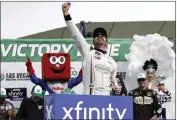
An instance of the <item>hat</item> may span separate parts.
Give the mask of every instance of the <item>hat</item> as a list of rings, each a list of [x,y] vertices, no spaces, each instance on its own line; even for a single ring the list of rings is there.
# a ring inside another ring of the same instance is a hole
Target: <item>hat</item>
[[[100,27],[96,28],[93,32],[93,37],[94,37],[99,34],[105,35],[107,39],[107,33],[105,29]]]
[[[34,86],[32,92],[32,96],[43,97],[43,92],[42,88],[38,85],[36,86]]]
[[[161,85],[165,85],[165,81],[159,81],[157,84],[157,86]]]
[[[137,80],[144,79],[146,79],[146,77],[144,73],[139,73],[137,77]]]
[[[0,97],[1,98],[6,98],[7,96],[6,90],[3,88],[1,88]]]
[[[164,85],[166,85],[162,82],[158,82],[157,85],[157,86]]]
[[[157,62],[153,59],[149,59],[151,60],[146,60],[144,64],[143,68],[145,71],[148,70],[153,70],[157,71],[158,67],[158,66]]]

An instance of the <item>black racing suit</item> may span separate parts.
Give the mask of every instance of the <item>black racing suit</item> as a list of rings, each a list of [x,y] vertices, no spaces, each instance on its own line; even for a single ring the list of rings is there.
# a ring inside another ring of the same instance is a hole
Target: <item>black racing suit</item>
[[[130,91],[128,95],[131,96],[133,96],[133,104],[134,116],[134,120],[148,120],[155,115],[158,117],[161,115],[162,111],[161,105],[159,103],[158,105],[157,95],[156,91],[155,91],[151,89],[141,90],[138,88],[135,89]]]

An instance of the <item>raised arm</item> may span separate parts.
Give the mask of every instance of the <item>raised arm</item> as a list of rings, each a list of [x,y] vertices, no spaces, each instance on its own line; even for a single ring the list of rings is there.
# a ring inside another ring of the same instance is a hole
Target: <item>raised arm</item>
[[[86,52],[90,50],[90,46],[89,45],[86,41],[82,34],[80,32],[76,25],[74,24],[70,15],[68,12],[68,11],[70,7],[71,3],[67,2],[68,3],[64,3],[62,6],[62,9],[65,21],[66,21],[66,24],[71,35],[72,39],[74,39],[75,42],[81,54],[82,57]]]
[[[31,60],[27,57],[26,65],[28,73],[30,74],[30,78],[33,83],[37,85],[40,85],[44,90],[45,88],[45,84],[43,80],[39,78],[37,78],[37,76],[35,74],[34,68],[33,68]]]
[[[43,80],[39,78],[34,74],[30,76],[31,81],[35,84],[38,85],[40,85],[40,88],[41,86],[44,91],[45,89],[45,85],[44,80]]]

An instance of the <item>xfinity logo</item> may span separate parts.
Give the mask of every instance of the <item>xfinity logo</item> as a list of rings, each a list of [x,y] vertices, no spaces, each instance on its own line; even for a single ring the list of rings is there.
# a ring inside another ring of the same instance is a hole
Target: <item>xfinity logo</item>
[[[105,116],[108,116],[109,119],[122,119],[124,116],[127,110],[126,108],[121,111],[117,108],[113,108],[111,103],[109,103],[107,108],[103,108],[101,109],[96,107],[92,107],[86,108],[87,107],[82,107],[82,103],[83,105],[84,103],[83,101],[79,101],[79,103],[78,101],[76,107],[72,107],[68,108],[66,107],[62,107],[63,110],[65,114],[63,115],[62,119],[73,119],[72,115],[75,114],[74,116],[76,116],[76,119],[81,119],[80,117],[81,113],[83,117],[84,115],[84,119],[90,119],[94,118],[91,116],[96,113],[97,119],[105,119]],[[51,119],[51,115],[50,117],[52,111],[53,105],[48,106],[50,107],[46,106],[47,115],[47,119]],[[115,113],[117,114],[117,117],[115,118],[112,117],[112,114]]]
[[[9,96],[17,97],[21,97],[23,94],[24,93],[19,91],[19,92],[10,91],[12,92],[8,93]]]
[[[15,101],[20,101],[24,98],[26,98],[27,94],[27,89],[25,88],[6,88],[7,95],[10,100]]]
[[[44,103],[45,107],[44,111],[45,115],[45,119],[51,120],[52,119],[100,119],[133,119],[133,97],[131,96],[108,96],[92,95],[94,96],[86,95],[77,95],[69,94],[71,95],[63,94],[54,94],[50,95],[44,96]]]

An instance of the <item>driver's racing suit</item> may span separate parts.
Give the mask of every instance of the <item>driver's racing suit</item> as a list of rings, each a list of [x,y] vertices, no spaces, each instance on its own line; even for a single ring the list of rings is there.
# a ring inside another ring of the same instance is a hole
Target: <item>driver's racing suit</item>
[[[82,59],[83,79],[83,84],[84,84],[83,88],[83,92],[84,94],[93,95],[110,95],[110,93],[114,87],[118,87],[117,78],[116,80],[117,69],[117,65],[113,58],[111,57],[105,52],[96,48],[90,49],[91,47],[86,41],[84,37],[82,35],[79,30],[76,26],[72,21],[70,15],[66,15],[68,16],[64,16],[66,23],[67,26],[71,35],[75,42],[81,54]]]

